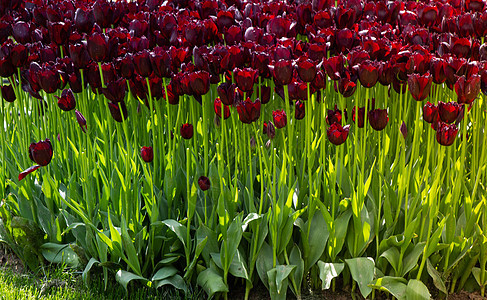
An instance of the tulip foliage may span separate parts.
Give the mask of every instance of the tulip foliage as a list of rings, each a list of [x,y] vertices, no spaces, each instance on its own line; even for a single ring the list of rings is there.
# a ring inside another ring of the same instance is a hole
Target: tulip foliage
[[[272,299],[284,299],[292,292],[299,300],[304,290],[337,289],[337,280],[354,295],[372,298],[378,293],[389,294],[399,299],[429,299],[431,294],[444,296],[463,289],[484,291],[487,280],[487,170],[487,41],[487,3],[483,0],[449,1],[377,1],[367,0],[243,1],[185,0],[95,1],[7,0],[0,3],[0,162],[0,238],[33,270],[46,260],[82,269],[85,282],[93,269],[102,269],[106,280],[111,272],[122,285],[146,284],[155,288],[173,288],[183,295],[199,285],[209,296],[228,296],[244,283],[246,300],[256,285],[266,286]]]

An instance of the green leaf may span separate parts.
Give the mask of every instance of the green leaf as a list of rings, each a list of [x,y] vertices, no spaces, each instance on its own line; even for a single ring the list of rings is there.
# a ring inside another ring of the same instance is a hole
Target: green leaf
[[[186,227],[175,220],[171,219],[166,220],[162,221],[169,229],[175,233],[178,238],[182,243],[185,248],[186,248]]]
[[[428,274],[432,277],[435,287],[439,289],[440,291],[446,295],[448,295],[448,292],[445,284],[441,277],[440,273],[433,267],[429,259],[427,259],[427,268]],[[472,268],[472,272],[473,274],[473,270]]]
[[[229,290],[227,286],[223,281],[223,277],[214,270],[212,268],[208,268],[200,273],[197,278],[197,282],[207,293],[210,299],[215,293],[220,292],[228,292]]]
[[[284,300],[286,299],[286,295],[288,283],[288,281],[286,277],[281,284],[281,290],[284,291],[280,293],[278,289],[277,288],[277,284],[276,280],[277,276],[277,268],[273,268],[267,272],[267,276],[269,283],[268,281],[270,295],[272,300]]]
[[[421,243],[416,244],[413,249],[409,254],[404,257],[402,270],[401,275],[403,277],[411,270],[416,266],[425,246],[425,242],[421,242]]]
[[[128,264],[136,274],[141,275],[142,275],[139,259],[139,255],[138,255],[131,238],[129,235],[125,221],[125,218],[122,217],[122,227],[121,225],[122,239],[123,247],[127,255],[128,263]]]
[[[327,240],[329,236],[329,232],[324,218],[322,214],[316,213],[313,217],[311,224],[308,240],[309,246],[309,252],[306,259],[305,256],[305,270],[308,270],[316,263],[323,253],[326,246]]]
[[[75,252],[70,248],[68,244],[63,245],[51,243],[46,243],[41,246],[41,252],[45,259],[52,263],[64,263],[68,266],[73,268],[79,266],[79,259]]]
[[[115,275],[115,277],[116,281],[120,283],[124,288],[126,291],[127,292],[128,292],[127,287],[128,283],[133,280],[140,280],[145,282],[149,282],[148,281],[147,279],[143,277],[127,271],[122,270],[118,270]]]
[[[292,275],[299,291],[294,291],[295,294],[299,294],[296,292],[300,292],[302,281],[304,274],[304,261],[302,258],[301,252],[299,248],[295,243],[289,255],[289,263],[296,266],[296,268]]]
[[[284,284],[283,283],[285,279],[286,281],[289,275],[296,267],[295,265],[278,265],[276,268],[276,285],[278,293],[281,294],[283,291]]]
[[[237,250],[231,263],[230,262],[229,270],[230,274],[231,274],[236,277],[244,278],[245,279],[249,279],[248,273],[245,261],[241,254],[239,250]],[[220,268],[223,269],[223,267],[220,253],[211,253],[211,256],[216,265]]]
[[[189,277],[189,274],[191,274],[191,270],[193,269],[196,264],[198,259],[206,244],[208,240],[208,237],[203,238],[205,239],[199,241],[196,247],[196,248],[192,261],[188,267],[186,271],[185,277],[186,279],[186,273]]]
[[[85,285],[88,286],[89,277],[89,273],[94,264],[99,264],[100,262],[94,258],[91,258],[85,268],[82,274],[82,279]]]
[[[368,286],[372,281],[374,277],[374,270],[375,266],[373,258],[368,257],[359,257],[357,258],[347,259],[345,260],[350,270],[353,279],[358,283],[362,296],[365,298],[371,293],[372,289]]]
[[[171,285],[176,288],[180,290],[183,290],[185,294],[188,294],[188,288],[184,280],[180,275],[176,274],[177,275],[172,276],[161,281],[157,284],[156,288],[159,288],[165,285]]]
[[[318,261],[318,266],[320,271],[319,275],[322,282],[322,290],[329,289],[333,278],[335,278],[340,275],[340,274],[343,270],[345,265],[344,263],[325,263],[322,261]]]
[[[152,281],[156,281],[163,280],[176,274],[177,274],[178,270],[175,267],[171,266],[167,266],[158,270],[154,275],[151,280]]]
[[[242,229],[242,215],[240,214],[234,218],[228,229],[227,234],[227,250],[223,256],[226,261],[225,265],[229,266],[230,263],[233,259],[241,240],[243,232]]]
[[[387,276],[376,279],[372,284],[368,285],[375,289],[388,292],[398,300],[406,300],[406,290],[407,286],[406,285],[407,281],[401,277],[392,277]]]
[[[411,279],[408,283],[406,290],[406,300],[429,300],[431,296],[426,286],[420,281],[415,279]]]
[[[272,249],[265,241],[262,246],[261,250],[258,254],[258,256],[256,262],[256,266],[257,272],[261,280],[268,289],[269,289],[269,281],[267,276],[267,272],[273,268],[273,254]]]
[[[399,251],[396,247],[392,247],[388,249],[381,254],[380,257],[384,257],[389,263],[393,268],[396,273],[398,272],[399,263],[400,255]]]

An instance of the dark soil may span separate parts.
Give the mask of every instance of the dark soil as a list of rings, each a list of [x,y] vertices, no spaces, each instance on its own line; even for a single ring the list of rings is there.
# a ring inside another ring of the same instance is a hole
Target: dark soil
[[[24,267],[21,260],[10,250],[6,246],[1,243],[0,244],[0,268],[5,267],[10,269],[16,273],[20,274],[24,273]]]

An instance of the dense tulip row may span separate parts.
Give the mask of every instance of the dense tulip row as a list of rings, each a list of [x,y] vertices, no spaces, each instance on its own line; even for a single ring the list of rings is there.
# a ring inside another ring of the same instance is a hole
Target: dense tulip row
[[[49,237],[37,246],[72,243],[72,254],[85,266],[84,279],[94,265],[113,270],[125,288],[130,280],[151,281],[153,286],[171,285],[187,292],[187,284],[199,285],[210,295],[229,292],[229,278],[246,281],[246,298],[259,277],[274,299],[285,298],[288,286],[299,299],[304,279],[311,274],[311,287],[334,288],[337,275],[366,298],[374,288],[402,299],[413,290],[429,298],[428,290],[422,282],[432,277],[435,287],[444,294],[471,283],[484,289],[486,282],[487,243],[481,238],[487,228],[485,173],[486,161],[486,104],[482,92],[487,95],[487,3],[482,0],[405,1],[331,0],[295,1],[188,0],[92,1],[7,0],[0,4],[0,68],[2,140],[2,154],[1,193],[12,203],[0,210],[5,233],[1,238],[15,247],[24,243],[9,230],[15,216],[44,231]]]

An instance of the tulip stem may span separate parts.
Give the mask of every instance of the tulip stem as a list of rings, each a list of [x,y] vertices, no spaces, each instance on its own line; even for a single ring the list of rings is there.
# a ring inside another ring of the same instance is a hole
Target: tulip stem
[[[288,134],[288,138],[289,150],[287,154],[287,159],[289,167],[289,186],[292,186],[293,182],[294,165],[293,158],[293,124],[290,106],[289,101],[289,96],[288,85],[284,85],[285,104],[286,114],[288,116],[289,120],[287,128]]]
[[[207,121],[208,116],[207,107],[207,99],[206,94],[205,94],[201,96],[202,98],[203,121],[203,126],[202,131],[204,147],[204,173],[206,177],[208,173],[209,163],[209,158],[208,151],[209,153],[208,144],[208,133],[209,135],[208,128],[208,123],[207,125],[208,119]]]
[[[158,145],[159,146],[157,143],[155,126],[154,105],[151,92],[151,91],[149,79],[150,78],[146,77],[146,81],[149,99],[148,98],[150,113],[151,130],[152,136],[152,143],[154,146]],[[154,175],[153,175],[156,182],[157,182],[157,170],[160,168],[159,163],[159,151],[162,149],[154,149]],[[168,218],[170,218],[171,204],[169,199],[170,197],[168,199]]]

